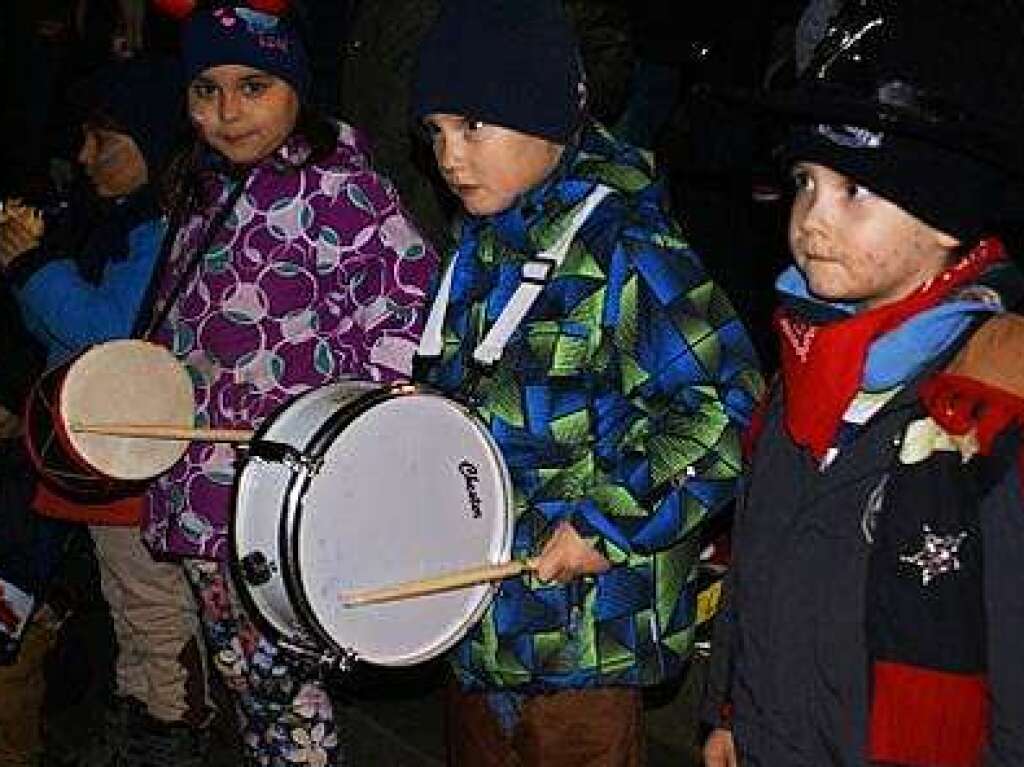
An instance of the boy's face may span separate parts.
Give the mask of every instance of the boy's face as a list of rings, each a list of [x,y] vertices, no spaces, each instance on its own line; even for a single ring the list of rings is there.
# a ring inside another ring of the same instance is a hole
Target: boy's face
[[[300,106],[296,91],[283,79],[254,68],[234,64],[216,66],[206,70],[191,83],[188,90],[188,111],[193,124],[206,143],[236,165],[251,165],[263,160],[284,143],[296,125]]]
[[[800,162],[795,165],[792,173],[796,187],[789,227],[790,247],[797,266],[803,274],[813,295],[826,301],[859,303],[862,310],[901,300],[928,280],[942,272],[953,261],[953,249],[959,245],[956,239],[933,228],[844,175],[819,164]]]
[[[106,198],[116,198],[132,193],[145,184],[149,178],[144,157],[132,138],[124,133],[87,125],[84,128],[84,139],[78,157],[98,196]]]
[[[512,206],[518,197],[544,180],[556,166],[565,146],[508,128],[485,123],[462,116],[445,114],[431,114],[424,120],[438,166],[445,181],[469,213],[476,216],[487,216],[502,212]]]

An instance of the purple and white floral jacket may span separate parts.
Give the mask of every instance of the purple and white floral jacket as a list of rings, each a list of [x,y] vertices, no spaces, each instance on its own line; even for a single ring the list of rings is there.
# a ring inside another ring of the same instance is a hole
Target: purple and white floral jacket
[[[294,137],[248,175],[246,189],[155,336],[185,364],[195,386],[198,426],[251,428],[293,397],[345,375],[384,383],[410,374],[411,360],[424,319],[426,292],[437,265],[436,255],[403,210],[393,185],[372,170],[363,140],[353,128],[341,124],[336,149],[324,160],[310,163],[308,145]],[[195,441],[179,464],[150,487],[143,519],[143,538],[157,554],[225,560],[236,456],[232,447]],[[200,209],[179,232],[157,288],[157,306],[165,301],[203,236],[204,229],[230,195],[232,180],[212,172]]]

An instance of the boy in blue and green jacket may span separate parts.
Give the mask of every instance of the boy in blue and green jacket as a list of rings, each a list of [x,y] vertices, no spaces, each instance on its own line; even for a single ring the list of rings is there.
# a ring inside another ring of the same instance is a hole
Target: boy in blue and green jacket
[[[738,435],[762,386],[751,345],[728,300],[711,281],[665,209],[664,189],[641,152],[619,142],[586,115],[586,86],[574,38],[558,1],[467,0],[449,3],[421,47],[413,98],[414,114],[428,133],[441,174],[466,211],[420,347],[419,379],[471,403],[496,439],[511,473],[515,497],[514,557],[538,556],[537,572],[502,582],[491,607],[453,653],[458,689],[452,693],[450,748],[456,764],[497,763],[517,757],[531,764],[634,764],[643,754],[640,688],[677,676],[692,651],[696,601],[695,574],[702,526],[731,500],[740,466]],[[493,329],[517,318],[508,337]]]

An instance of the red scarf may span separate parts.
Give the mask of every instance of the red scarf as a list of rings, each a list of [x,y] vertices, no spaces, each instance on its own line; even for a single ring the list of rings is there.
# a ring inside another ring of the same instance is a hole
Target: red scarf
[[[990,265],[1007,257],[1002,243],[996,238],[983,241],[964,258],[902,300],[857,314],[847,319],[823,325],[812,324],[785,310],[776,312],[775,323],[780,340],[782,377],[784,385],[785,424],[790,437],[799,445],[807,448],[820,461],[832,445],[843,416],[860,387],[870,346],[874,340],[897,327],[910,318],[938,304],[954,290],[977,279]]]

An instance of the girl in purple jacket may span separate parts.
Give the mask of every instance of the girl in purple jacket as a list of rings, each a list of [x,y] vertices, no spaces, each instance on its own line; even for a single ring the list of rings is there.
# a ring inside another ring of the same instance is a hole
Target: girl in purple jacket
[[[187,108],[197,139],[171,178],[172,226],[179,227],[157,287],[151,324],[156,338],[174,351],[194,379],[198,425],[250,428],[302,392],[346,375],[384,383],[408,375],[423,316],[424,292],[436,266],[436,256],[404,212],[392,185],[372,170],[363,142],[352,128],[318,118],[303,105],[311,83],[305,49],[290,20],[239,7],[219,7],[197,11],[184,23],[182,51],[188,84]],[[200,608],[215,665],[237,698],[247,764],[334,764],[339,747],[330,700],[315,674],[261,633],[242,609],[227,571],[228,533],[236,455],[225,445],[196,442],[175,468],[151,487],[143,537],[156,554],[180,558],[200,597]]]

